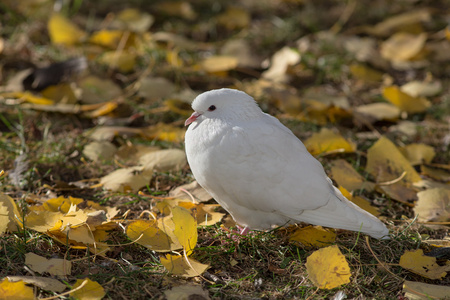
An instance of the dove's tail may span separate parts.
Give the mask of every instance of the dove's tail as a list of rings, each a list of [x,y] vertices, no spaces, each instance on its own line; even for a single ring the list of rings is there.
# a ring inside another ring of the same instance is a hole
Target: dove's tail
[[[339,190],[333,186],[335,195],[326,205],[314,210],[306,210],[300,215],[295,217],[289,216],[293,219],[299,221],[317,225],[354,231],[361,232],[378,239],[390,239],[388,230],[384,224],[379,219],[356,205],[343,196]]]

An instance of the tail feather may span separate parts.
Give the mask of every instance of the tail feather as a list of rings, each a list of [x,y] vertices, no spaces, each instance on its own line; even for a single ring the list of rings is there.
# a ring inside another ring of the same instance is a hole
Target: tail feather
[[[312,224],[360,232],[367,234],[378,239],[389,239],[389,232],[385,225],[377,218],[359,207],[347,199],[342,194],[337,188],[334,187],[335,193],[325,206],[323,206],[314,210],[308,210],[297,216],[288,216],[294,220]]]

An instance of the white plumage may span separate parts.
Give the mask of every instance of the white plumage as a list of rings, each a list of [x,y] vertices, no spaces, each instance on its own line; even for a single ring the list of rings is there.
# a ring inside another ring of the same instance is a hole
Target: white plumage
[[[187,158],[194,176],[200,185],[208,191],[217,202],[227,210],[238,224],[253,229],[270,229],[272,225],[281,225],[298,222],[363,232],[375,238],[388,238],[389,231],[382,222],[372,215],[355,205],[344,197],[327,176],[322,166],[306,149],[302,142],[286,127],[274,117],[261,111],[253,98],[243,92],[230,89],[220,89],[206,92],[198,96],[192,103],[194,112],[184,125],[190,125],[186,133],[185,141]]]

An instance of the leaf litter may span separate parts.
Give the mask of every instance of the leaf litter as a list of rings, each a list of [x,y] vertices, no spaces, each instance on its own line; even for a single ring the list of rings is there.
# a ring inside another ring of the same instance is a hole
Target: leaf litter
[[[358,17],[373,11],[358,14],[359,6],[333,4],[337,10],[320,10],[320,4],[311,5],[312,15],[301,2],[283,1],[278,4],[219,5],[212,11],[205,11],[195,3],[181,2],[152,4],[149,11],[131,8],[97,15],[87,23],[84,8],[70,17],[59,12],[38,15],[39,7],[31,15],[47,24],[49,45],[25,31],[28,43],[17,43],[15,39],[0,38],[0,52],[10,63],[0,60],[3,76],[16,77],[0,89],[1,137],[3,169],[10,176],[1,176],[0,213],[1,248],[16,259],[0,261],[3,270],[0,295],[34,298],[33,290],[23,282],[39,287],[43,293],[62,290],[19,276],[24,264],[44,276],[65,274],[71,280],[89,274],[90,279],[79,279],[68,293],[80,299],[116,294],[117,290],[99,277],[95,266],[83,269],[84,261],[122,264],[121,268],[141,266],[153,270],[152,278],[160,284],[148,294],[159,295],[179,284],[162,282],[163,272],[218,286],[206,286],[210,294],[262,297],[300,297],[296,289],[276,288],[290,285],[303,286],[313,285],[325,290],[339,286],[355,297],[364,294],[369,297],[438,295],[448,276],[448,260],[426,257],[427,251],[446,247],[444,236],[448,231],[449,157],[445,134],[448,129],[448,100],[444,88],[448,83],[443,66],[450,60],[448,29],[435,20],[446,16],[424,7],[402,13],[385,4],[390,15],[368,25]],[[386,221],[396,236],[389,247],[374,240],[370,252],[342,232],[313,227],[286,228],[270,233],[257,233],[235,240],[218,225],[230,224],[225,213],[190,176],[182,146],[185,131],[181,121],[190,114],[189,102],[201,91],[224,86],[239,88],[254,95],[264,110],[276,115],[301,137],[310,151],[331,167],[330,176],[350,200]],[[394,275],[406,279],[403,288],[400,283],[386,289],[385,263],[369,270],[376,276],[362,272],[376,256],[391,264],[400,264]],[[35,65],[22,74],[15,66],[17,53]],[[18,236],[26,238],[27,254],[17,258],[12,245],[19,243]],[[12,164],[25,150],[27,159],[20,172]],[[12,11],[28,16],[27,5],[16,5]],[[324,291],[305,289],[300,294],[328,296]],[[331,16],[340,9],[345,11],[336,24]],[[54,66],[63,66],[64,76],[54,76]],[[68,61],[84,72],[69,72]],[[139,288],[123,288],[120,293],[144,290]],[[50,52],[30,49],[38,44]],[[182,295],[202,292],[186,289]],[[50,258],[47,249],[57,249]],[[52,82],[44,88],[38,83]],[[313,16],[321,20],[315,26]],[[84,57],[70,59],[78,53]],[[291,274],[290,281],[281,277]],[[53,56],[59,50],[63,56]]]

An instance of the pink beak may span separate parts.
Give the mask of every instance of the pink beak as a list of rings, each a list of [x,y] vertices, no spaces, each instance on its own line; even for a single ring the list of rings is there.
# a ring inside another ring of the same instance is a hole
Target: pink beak
[[[200,114],[196,112],[195,112],[185,121],[184,125],[186,126],[190,124],[196,120],[201,114]]]

